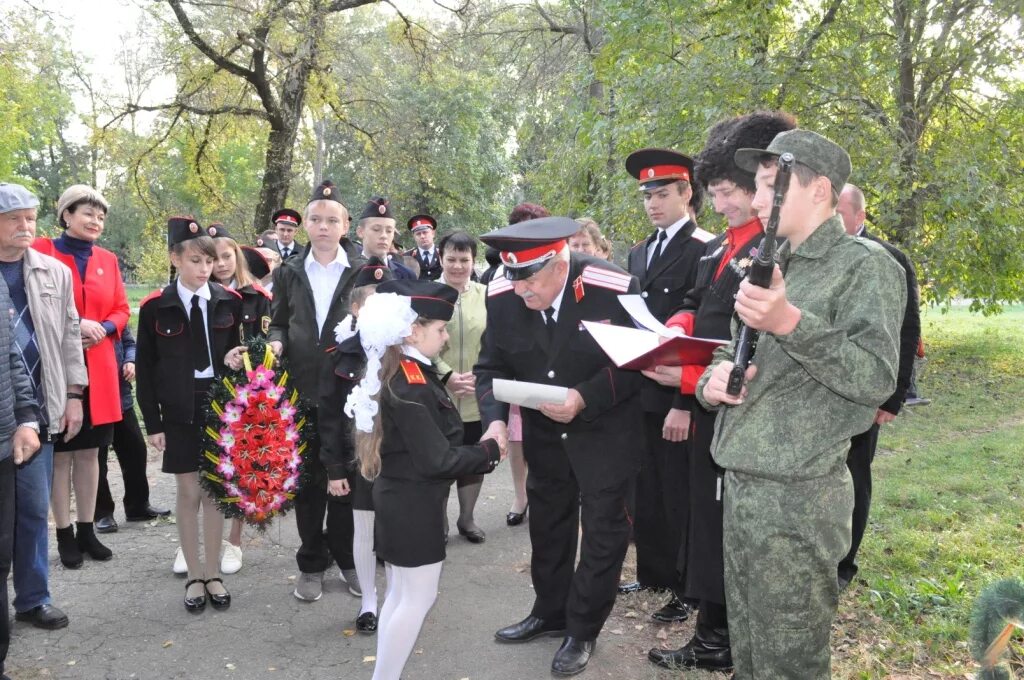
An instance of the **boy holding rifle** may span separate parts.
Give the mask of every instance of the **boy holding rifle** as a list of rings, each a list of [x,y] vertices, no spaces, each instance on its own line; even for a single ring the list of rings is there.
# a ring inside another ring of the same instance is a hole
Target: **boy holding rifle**
[[[763,220],[770,216],[779,156],[788,153],[795,159],[785,200],[777,210],[778,236],[784,238],[768,289],[742,282],[734,306],[741,322],[761,334],[740,395],[730,395],[727,390],[736,344],[721,349],[696,386],[698,399],[705,408],[719,410],[712,450],[715,462],[726,470],[723,517],[726,597],[733,661],[737,678],[830,678],[829,632],[838,602],[837,564],[849,548],[853,499],[851,478],[845,464],[849,438],[870,426],[877,408],[894,390],[898,356],[899,332],[905,302],[901,268],[879,245],[846,235],[834,206],[851,170],[849,155],[841,147],[814,132],[798,129],[781,133],[764,149],[739,149],[735,155],[736,165],[755,173],[756,194],[752,206]]]

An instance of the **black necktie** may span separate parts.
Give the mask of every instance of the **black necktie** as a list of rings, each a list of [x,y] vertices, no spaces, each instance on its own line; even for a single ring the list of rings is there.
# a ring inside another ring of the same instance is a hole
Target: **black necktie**
[[[201,308],[199,303],[200,299],[198,295],[193,295],[191,301],[191,308],[189,316],[190,332],[191,332],[194,369],[201,372],[206,370],[210,365],[209,351],[205,325]]]
[[[291,253],[291,249],[287,247],[285,247],[282,252],[282,257],[285,258],[289,257]]]
[[[553,338],[554,334],[556,321],[554,317],[555,310],[552,306],[544,310],[545,325],[549,338]]]
[[[422,250],[422,259],[424,262],[429,264],[430,260],[430,251],[426,250]]]
[[[667,235],[665,229],[658,229],[658,239],[650,261],[648,265],[648,269],[651,269],[657,261],[661,254],[663,245]]]

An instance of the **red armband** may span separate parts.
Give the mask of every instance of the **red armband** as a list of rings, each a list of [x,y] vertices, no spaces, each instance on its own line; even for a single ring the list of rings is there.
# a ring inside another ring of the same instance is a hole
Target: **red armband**
[[[682,370],[680,392],[685,395],[695,395],[696,387],[698,381],[707,367],[699,365],[683,365]]]
[[[665,324],[668,328],[681,328],[688,336],[692,336],[694,321],[694,312],[680,312],[669,318]]]

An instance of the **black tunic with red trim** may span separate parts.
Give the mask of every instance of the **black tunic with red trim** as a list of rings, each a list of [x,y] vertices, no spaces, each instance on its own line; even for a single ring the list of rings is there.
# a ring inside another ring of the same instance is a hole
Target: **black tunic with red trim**
[[[380,558],[393,565],[404,567],[416,567],[443,561],[445,557],[445,524],[446,502],[451,481],[461,476],[491,472],[500,460],[499,447],[493,439],[470,445],[462,445],[463,428],[459,413],[433,367],[410,358],[405,358],[399,371],[381,390],[381,425],[383,429],[381,448],[381,471],[373,486],[376,552]]]
[[[251,339],[259,337],[264,338],[268,337],[271,314],[271,294],[263,288],[254,283],[235,290],[242,297],[240,340],[243,343]]]

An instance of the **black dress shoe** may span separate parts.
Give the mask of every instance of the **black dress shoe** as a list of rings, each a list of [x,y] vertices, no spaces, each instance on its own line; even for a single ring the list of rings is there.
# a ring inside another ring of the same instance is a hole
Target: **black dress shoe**
[[[43,604],[28,610],[16,613],[14,618],[18,621],[27,622],[38,628],[49,630],[53,630],[63,628],[68,626],[68,617],[60,610],[49,604]]]
[[[185,586],[186,594],[184,600],[184,605],[187,611],[191,613],[198,613],[204,611],[206,604],[206,597],[205,582],[201,579],[193,579],[186,582]],[[197,583],[204,584],[203,594],[193,597],[188,597],[188,590],[190,586]]]
[[[524,508],[522,512],[517,512],[509,511],[506,516],[506,524],[509,526],[518,526],[522,524],[528,511],[528,503]]]
[[[373,612],[364,612],[359,615],[356,620],[356,629],[359,633],[368,634],[374,634],[377,630],[378,624],[377,615]]]
[[[464,529],[460,526],[457,526],[458,533],[464,537],[470,542],[475,544],[479,544],[484,542],[486,538],[486,534],[480,528]]]
[[[118,531],[118,524],[112,515],[107,515],[96,518],[94,526],[97,533],[105,534],[108,533],[114,533]]]
[[[222,610],[229,608],[231,604],[231,595],[227,590],[222,594],[217,594],[209,592],[208,583],[217,582],[223,586],[222,578],[216,577],[204,581],[204,587],[206,594],[210,601],[210,603],[215,609]]]
[[[548,621],[531,615],[522,621],[499,630],[495,634],[496,641],[507,643],[518,643],[527,642],[542,636],[556,637],[565,635],[565,625],[561,622]]]
[[[552,662],[552,674],[560,676],[569,676],[579,674],[585,669],[594,650],[595,646],[595,640],[583,641],[568,635],[564,640],[561,646],[557,651]]]
[[[637,581],[631,582],[621,582],[617,588],[619,594],[628,594],[638,592],[642,590],[646,590],[646,587],[642,585]]]
[[[161,517],[165,517],[171,515],[171,510],[162,508],[155,507],[150,505],[145,508],[142,512],[136,512],[128,513],[126,510],[126,519],[131,522],[148,521]]]
[[[678,650],[666,650],[655,648],[648,651],[648,659],[654,664],[671,670],[692,669],[699,669],[711,671],[730,671],[733,667],[730,645],[712,645],[695,638]]]
[[[654,620],[665,623],[674,623],[686,621],[692,612],[692,608],[687,604],[682,602],[674,595],[669,602],[651,615]]]

